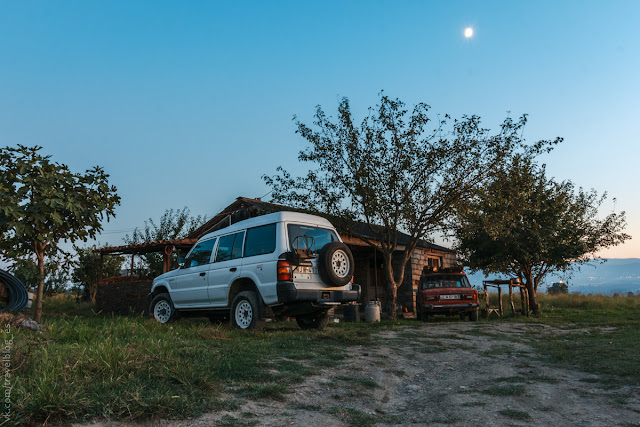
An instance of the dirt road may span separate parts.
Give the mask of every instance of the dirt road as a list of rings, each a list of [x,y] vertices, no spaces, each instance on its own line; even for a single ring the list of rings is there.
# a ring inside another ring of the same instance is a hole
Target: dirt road
[[[322,370],[299,385],[281,401],[262,400],[246,402],[238,410],[206,414],[195,420],[164,422],[165,426],[246,425],[277,426],[422,425],[572,425],[587,426],[640,425],[640,387],[605,388],[597,382],[597,376],[547,365],[538,359],[534,349],[523,343],[522,334],[572,333],[541,325],[502,323],[441,322],[417,327],[400,327],[382,332],[376,336],[374,346],[352,347],[346,363]]]

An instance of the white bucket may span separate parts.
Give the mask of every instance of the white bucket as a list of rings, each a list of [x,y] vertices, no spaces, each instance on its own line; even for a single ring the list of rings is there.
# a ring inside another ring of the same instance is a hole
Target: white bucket
[[[28,299],[27,304],[25,308],[28,309],[29,309],[32,307],[32,303],[35,296],[35,294],[31,292],[28,292]]]

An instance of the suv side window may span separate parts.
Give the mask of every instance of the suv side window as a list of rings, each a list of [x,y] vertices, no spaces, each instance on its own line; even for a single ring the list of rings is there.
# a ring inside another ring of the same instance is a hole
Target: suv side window
[[[186,267],[192,267],[206,264],[210,263],[211,259],[211,254],[215,245],[216,239],[210,239],[199,243],[195,246],[187,258]]]
[[[244,231],[235,234],[235,238],[233,246],[232,254],[231,259],[241,258],[242,256],[244,237],[245,232]]]
[[[221,237],[217,252],[215,259],[215,262],[227,261],[232,259],[241,258],[242,256],[242,248],[244,232],[239,232],[237,233]]]
[[[249,229],[248,228],[245,243],[244,256],[248,257],[265,254],[274,253],[276,246],[276,223],[262,226]]]

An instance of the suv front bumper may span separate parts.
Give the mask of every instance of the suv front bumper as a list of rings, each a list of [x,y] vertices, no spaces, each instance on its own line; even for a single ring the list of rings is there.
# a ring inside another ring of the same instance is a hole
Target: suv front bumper
[[[339,303],[355,301],[359,299],[361,291],[360,285],[352,284],[352,290],[333,290],[311,289],[298,289],[293,282],[278,282],[276,286],[278,301],[280,303],[285,303],[303,301],[307,301],[321,303]]]

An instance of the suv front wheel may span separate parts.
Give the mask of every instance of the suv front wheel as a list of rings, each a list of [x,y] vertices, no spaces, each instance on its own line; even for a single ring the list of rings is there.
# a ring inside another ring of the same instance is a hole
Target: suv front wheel
[[[258,297],[255,292],[249,291],[245,291],[239,293],[234,299],[232,304],[230,316],[232,327],[247,330],[258,330],[262,328],[264,321],[262,318]]]
[[[173,304],[169,294],[165,293],[162,293],[155,296],[151,302],[149,311],[156,321],[163,323],[167,323],[176,319],[178,315],[178,313]]]

